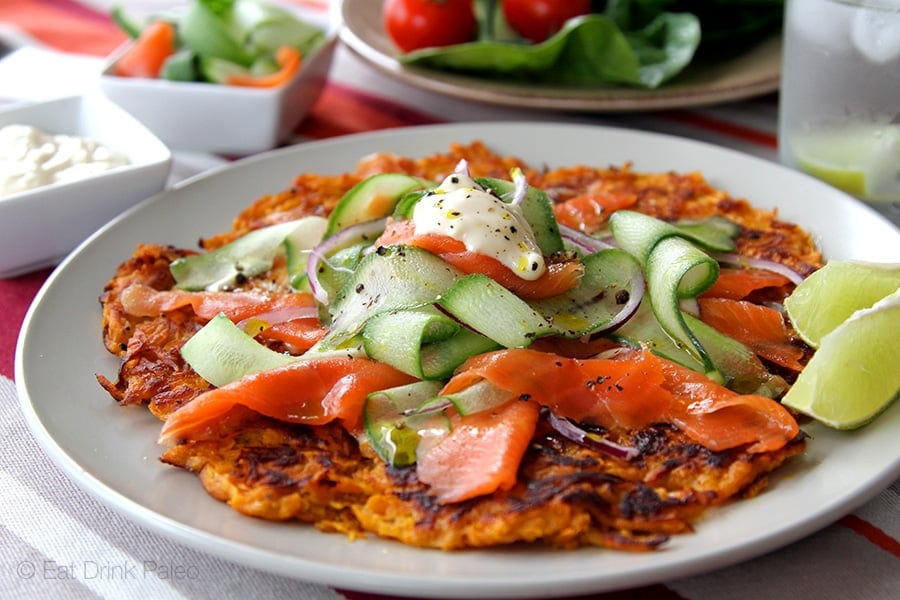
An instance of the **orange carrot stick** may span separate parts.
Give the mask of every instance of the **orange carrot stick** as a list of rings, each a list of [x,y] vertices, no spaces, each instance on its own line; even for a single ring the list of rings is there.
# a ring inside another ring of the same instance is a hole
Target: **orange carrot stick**
[[[229,85],[248,87],[267,88],[280,86],[290,81],[300,68],[302,61],[301,53],[295,48],[288,46],[282,46],[276,51],[275,60],[279,67],[278,71],[265,75],[254,75],[246,73],[236,73],[227,77],[225,83]]]
[[[116,62],[113,68],[115,75],[125,77],[157,78],[166,59],[175,53],[176,30],[173,24],[166,21],[154,21],[146,26],[139,36]]]

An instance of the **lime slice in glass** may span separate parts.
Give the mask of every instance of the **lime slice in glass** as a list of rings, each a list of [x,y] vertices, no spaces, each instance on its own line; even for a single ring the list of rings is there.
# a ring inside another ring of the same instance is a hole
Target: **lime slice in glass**
[[[847,260],[843,261],[831,261],[800,283],[785,301],[785,310],[797,334],[812,347],[819,347],[820,340],[858,310],[870,307],[877,302],[900,288],[900,264],[886,264]]]
[[[795,138],[791,143],[791,149],[798,168],[811,175],[862,199],[887,202],[900,201],[900,125],[859,124],[842,128],[795,134]]]
[[[870,422],[892,404],[900,394],[900,369],[897,364],[900,352],[900,289],[869,308],[858,311],[821,339],[821,346],[781,401],[785,406],[810,416],[828,426],[837,429],[855,429]]]

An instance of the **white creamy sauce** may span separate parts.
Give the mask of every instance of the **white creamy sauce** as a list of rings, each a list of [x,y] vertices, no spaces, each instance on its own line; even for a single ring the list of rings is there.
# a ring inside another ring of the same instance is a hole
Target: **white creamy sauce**
[[[469,251],[493,257],[524,280],[537,280],[546,270],[544,258],[535,240],[534,234],[523,214],[520,206],[507,203],[485,190],[473,178],[460,174],[455,174],[446,178],[440,186],[420,200],[415,206],[412,216],[416,233],[430,233],[446,235],[463,242]]]
[[[0,197],[56,183],[82,179],[129,163],[126,157],[93,140],[70,135],[49,134],[31,126],[21,125],[8,125],[0,128]]]

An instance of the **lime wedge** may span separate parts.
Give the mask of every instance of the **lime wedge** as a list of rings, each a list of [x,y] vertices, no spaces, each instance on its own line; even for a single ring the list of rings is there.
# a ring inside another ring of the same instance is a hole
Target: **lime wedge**
[[[900,264],[886,264],[847,260],[843,261],[831,261],[800,283],[785,301],[786,313],[799,336],[812,347],[817,348],[822,338],[851,316],[854,312],[871,306],[900,288]]]
[[[900,370],[896,361],[900,355],[900,289],[869,308],[857,311],[848,319],[822,338],[820,347],[782,400],[785,406],[810,416],[828,426],[837,429],[854,429],[869,423],[889,406],[900,394]]]
[[[861,124],[839,129],[818,131],[813,133],[798,133],[791,144],[791,149],[798,168],[811,175],[860,198],[873,201],[900,201],[900,125]]]

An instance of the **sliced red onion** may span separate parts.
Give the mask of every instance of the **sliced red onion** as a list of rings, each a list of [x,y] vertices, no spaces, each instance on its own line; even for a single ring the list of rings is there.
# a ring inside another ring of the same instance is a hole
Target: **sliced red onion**
[[[616,359],[620,357],[630,355],[635,352],[635,348],[627,346],[617,346],[605,350],[595,355],[594,358],[607,359]]]
[[[591,336],[595,337],[607,334],[616,329],[629,320],[637,311],[643,298],[645,291],[645,282],[643,276],[639,275],[632,278],[628,301],[623,305],[621,310],[599,331],[593,332]]]
[[[679,300],[679,306],[681,311],[691,315],[695,317],[699,317],[700,313],[699,303],[696,298],[685,298]]]
[[[470,176],[470,173],[467,160],[463,158],[457,164],[453,172],[458,175],[462,175],[468,177]]]
[[[637,269],[630,282],[628,301],[623,305],[619,311],[602,329],[592,332],[591,337],[601,336],[615,330],[632,317],[638,310],[645,292],[645,281],[642,270]],[[567,226],[560,224],[559,226],[561,235],[564,239],[579,248],[587,254],[592,254],[601,250],[614,249],[613,245]]]
[[[524,199],[528,191],[529,185],[526,177],[522,170],[518,167],[514,167],[511,171],[512,180],[514,184],[514,192],[509,204],[514,205],[520,205]]]
[[[712,256],[721,263],[744,267],[754,268],[771,271],[784,276],[794,284],[798,284],[804,280],[803,276],[789,267],[780,263],[774,261],[744,256],[732,253],[717,253]]]
[[[639,456],[640,452],[636,448],[624,446],[590,433],[575,424],[567,418],[558,416],[548,409],[546,413],[551,427],[565,438],[618,459],[629,461]]]
[[[401,416],[411,416],[435,414],[453,406],[453,404],[448,400],[439,397],[431,401],[427,402],[421,406],[401,411]]]
[[[559,227],[560,233],[563,239],[588,254],[600,251],[600,250],[613,248],[616,247],[604,241],[567,226],[560,224]]]
[[[382,218],[349,226],[324,240],[311,250],[306,269],[310,289],[315,299],[322,304],[328,304],[329,300],[327,292],[319,282],[318,276],[320,263],[327,262],[327,256],[336,250],[349,246],[353,243],[375,239],[385,229],[387,218]]]

